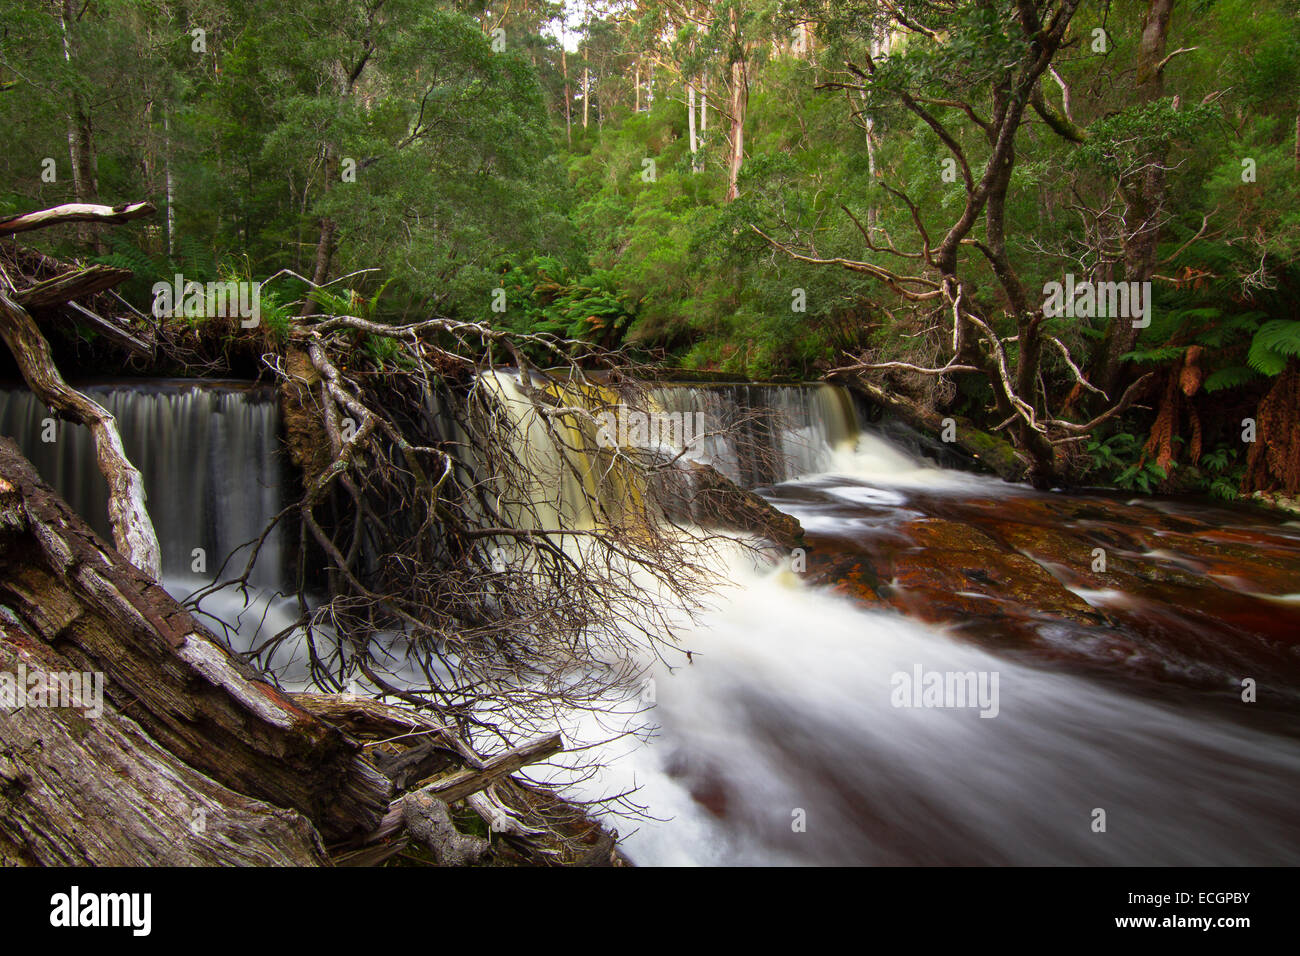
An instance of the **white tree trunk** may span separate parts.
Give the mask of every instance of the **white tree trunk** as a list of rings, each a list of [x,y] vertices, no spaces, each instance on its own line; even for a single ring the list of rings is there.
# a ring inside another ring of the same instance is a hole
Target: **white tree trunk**
[[[687,84],[688,104],[688,119],[689,145],[692,161],[692,172],[698,172],[698,142],[696,124],[696,95],[694,82],[689,80]]]
[[[165,107],[163,113],[164,137],[164,153],[167,251],[170,258],[174,255],[175,213],[174,208],[174,179],[171,161],[169,111]]]

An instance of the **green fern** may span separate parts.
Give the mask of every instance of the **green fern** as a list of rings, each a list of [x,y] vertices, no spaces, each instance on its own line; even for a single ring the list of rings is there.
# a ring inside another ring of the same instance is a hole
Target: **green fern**
[[[1203,385],[1203,390],[1210,393],[1243,385],[1258,377],[1258,372],[1251,368],[1243,366],[1233,366],[1218,370],[1207,377]]]
[[[91,264],[100,264],[130,270],[137,279],[152,280],[166,273],[166,263],[154,259],[122,232],[110,232],[107,236],[110,253],[90,258]]]
[[[1300,354],[1300,323],[1286,320],[1273,320],[1265,324],[1254,336],[1247,357],[1249,367],[1269,377],[1279,375],[1286,366],[1288,356]],[[1286,326],[1293,327],[1289,331]]]
[[[1186,351],[1186,346],[1164,346],[1146,350],[1139,349],[1124,354],[1121,358],[1141,363],[1161,363],[1179,358]]]
[[[1261,342],[1264,347],[1285,356],[1300,356],[1300,321],[1279,319],[1267,322],[1261,326],[1255,336],[1255,341]]]

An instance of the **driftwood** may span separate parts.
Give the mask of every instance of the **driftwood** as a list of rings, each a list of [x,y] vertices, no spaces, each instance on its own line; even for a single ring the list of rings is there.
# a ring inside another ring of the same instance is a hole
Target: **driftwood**
[[[9,440],[0,438],[0,679],[25,664],[28,671],[102,675],[103,715],[92,717],[82,708],[21,707],[0,725],[0,857],[28,862],[60,863],[219,862],[319,862],[325,859],[321,844],[369,834],[379,825],[393,789],[352,737],[310,714],[250,673],[152,579],[116,555],[38,476]],[[194,833],[195,810],[203,810],[207,828]]]
[[[431,781],[426,781],[413,793],[393,801],[380,824],[365,842],[372,843],[387,839],[402,829],[405,819],[404,801],[419,795],[434,797],[446,804],[470,797],[525,766],[545,759],[561,751],[563,747],[561,735],[556,733],[532,741],[484,761],[479,768],[461,770]]]
[[[0,332],[31,391],[62,417],[90,428],[98,462],[109,488],[109,519],[116,547],[123,556],[155,579],[161,574],[161,550],[145,504],[144,486],[140,474],[127,458],[114,416],[83,394],[67,385],[54,363],[49,345],[27,308],[31,305],[51,306],[110,288],[129,276],[129,271],[96,266],[60,274],[19,291],[8,274],[0,270]],[[69,204],[0,220],[0,234],[23,232],[59,223],[86,221],[123,222],[153,213],[154,207],[145,201],[114,207],[80,204]],[[81,307],[82,317],[99,318]]]
[[[446,802],[424,791],[407,795],[402,802],[403,820],[411,839],[429,849],[438,865],[458,866],[479,862],[490,850],[489,840],[459,832],[453,822]]]
[[[68,317],[87,324],[99,334],[111,340],[125,351],[139,355],[151,355],[153,350],[149,344],[134,334],[126,325],[103,317],[76,302],[69,301],[57,311],[64,317]]]

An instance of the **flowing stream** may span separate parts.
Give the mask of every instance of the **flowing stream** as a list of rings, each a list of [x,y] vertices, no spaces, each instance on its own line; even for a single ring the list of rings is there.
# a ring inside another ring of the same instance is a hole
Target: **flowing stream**
[[[638,864],[783,863],[1300,864],[1300,647],[1300,526],[1281,517],[1193,502],[1034,491],[954,469],[944,449],[894,426],[869,425],[845,392],[825,386],[671,386],[655,393],[659,407],[743,426],[743,442],[710,437],[693,453],[803,522],[808,546],[775,567],[758,567],[738,550],[727,569],[732,582],[685,631],[684,655],[656,666],[650,708],[634,704],[606,718],[652,735],[607,745],[608,768],[573,791],[592,799],[632,789],[654,820],[610,819]],[[284,488],[276,406],[270,392],[184,382],[90,388],[118,417],[128,454],[143,471],[171,592],[182,596],[207,579],[281,507]],[[48,442],[47,411],[22,390],[0,392],[0,433],[14,437],[46,478],[105,534],[103,487],[82,429],[60,424]],[[271,539],[252,577],[264,596],[252,614],[279,615],[273,593],[285,574],[283,542]],[[570,736],[603,737],[603,732],[575,724]],[[195,571],[194,549],[203,549],[208,567]]]

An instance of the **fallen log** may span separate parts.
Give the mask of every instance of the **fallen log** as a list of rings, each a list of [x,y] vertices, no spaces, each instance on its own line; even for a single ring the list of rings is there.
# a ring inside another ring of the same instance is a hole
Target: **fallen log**
[[[65,204],[50,208],[0,219],[0,235],[13,234],[65,223],[84,222],[121,223],[150,215],[157,210],[150,202],[136,202],[112,206],[78,203]]]
[[[1006,440],[981,429],[963,417],[928,410],[899,395],[888,392],[860,376],[842,373],[834,378],[878,405],[891,411],[913,428],[938,436],[945,432],[945,419],[953,419],[954,431],[953,443],[974,457],[1004,480],[1019,481],[1025,479],[1031,463]]]
[[[104,711],[94,720],[72,709],[26,708],[19,719],[0,722],[0,855],[30,862],[138,862],[168,860],[318,862],[324,859],[321,842],[352,839],[374,831],[389,805],[394,790],[352,737],[300,708],[237,661],[150,577],[114,553],[37,475],[10,440],[0,438],[0,679],[23,662],[44,672],[100,675]],[[222,824],[197,843],[176,844],[192,817],[164,816],[162,807],[193,809],[214,806]],[[267,840],[239,842],[260,826]]]
[[[149,344],[131,332],[127,325],[102,317],[76,302],[69,301],[58,311],[75,319],[87,323],[95,332],[109,339],[128,352],[140,355],[151,355],[153,350]]]
[[[66,384],[54,363],[50,348],[32,317],[5,292],[0,291],[0,335],[6,343],[33,393],[65,418],[87,426],[91,431],[99,467],[109,487],[109,519],[117,549],[125,558],[157,580],[161,572],[161,551],[146,505],[143,478],[126,456],[114,417],[104,408]]]
[[[529,742],[483,761],[480,768],[463,769],[430,781],[425,781],[412,793],[393,801],[379,826],[366,838],[365,843],[375,843],[391,837],[400,831],[406,823],[404,801],[418,795],[428,795],[448,804],[471,796],[527,765],[541,761],[563,750],[562,737],[558,732]]]
[[[12,297],[14,301],[25,308],[63,304],[73,299],[89,296],[114,288],[132,276],[132,271],[103,265],[93,265],[86,268],[67,272],[39,282],[15,292]]]
[[[145,734],[137,723],[112,702],[100,702],[97,715],[80,708],[13,707],[12,698],[0,701],[5,717],[0,722],[0,865],[135,865],[318,865],[328,862],[319,836],[305,816],[237,793],[184,763]],[[31,690],[30,679],[71,678],[75,666],[24,624],[4,613],[0,618],[0,674],[21,676],[23,692]],[[92,695],[81,693],[81,703],[94,707]]]

